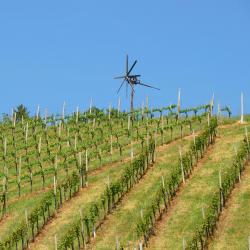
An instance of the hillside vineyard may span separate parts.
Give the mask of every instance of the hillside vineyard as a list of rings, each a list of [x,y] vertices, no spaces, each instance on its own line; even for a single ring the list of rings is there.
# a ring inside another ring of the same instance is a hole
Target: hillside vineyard
[[[229,117],[220,115],[214,116],[211,104],[178,111],[176,104],[167,107],[150,109],[146,108],[135,109],[132,114],[113,109],[104,112],[91,109],[85,112],[76,112],[68,116],[34,117],[17,121],[14,114],[11,120],[3,121],[0,125],[0,175],[2,187],[0,191],[0,249],[160,249],[217,249],[217,247],[228,249],[244,249],[248,247],[248,233],[250,236],[250,220],[246,219],[237,225],[237,213],[233,206],[246,211],[250,201],[250,187],[245,179],[249,178],[249,146],[248,123],[240,124],[232,117],[229,107],[221,110],[228,113]],[[227,221],[222,224],[221,217]],[[233,233],[237,229],[237,236]]]

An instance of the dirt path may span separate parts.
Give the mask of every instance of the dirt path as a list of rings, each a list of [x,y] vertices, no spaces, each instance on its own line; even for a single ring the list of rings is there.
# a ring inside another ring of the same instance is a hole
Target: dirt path
[[[241,178],[241,182],[237,183],[228,200],[225,208],[222,212],[220,216],[216,231],[214,236],[211,240],[209,245],[209,249],[248,249],[248,238],[250,234],[250,218],[249,214],[250,200],[250,164],[248,164],[245,169]]]

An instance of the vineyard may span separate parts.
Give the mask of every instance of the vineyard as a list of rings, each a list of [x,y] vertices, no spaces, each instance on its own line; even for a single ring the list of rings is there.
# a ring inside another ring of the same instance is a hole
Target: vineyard
[[[14,112],[10,120],[3,120],[0,124],[0,177],[1,181],[0,198],[0,249],[120,249],[247,249],[250,237],[250,220],[248,214],[250,202],[250,170],[249,166],[250,150],[248,130],[248,119],[246,115],[244,124],[240,124],[237,119],[231,116],[231,111],[229,107],[222,108],[220,114],[214,115],[212,104],[179,110],[176,104],[153,110],[148,108],[135,109],[132,113],[123,112],[118,109],[101,110],[91,109],[84,112],[75,111],[73,114],[41,117],[39,112],[33,117],[18,119]]]

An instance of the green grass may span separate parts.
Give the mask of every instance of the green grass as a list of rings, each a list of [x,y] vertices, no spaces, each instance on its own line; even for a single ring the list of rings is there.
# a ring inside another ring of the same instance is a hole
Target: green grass
[[[219,130],[219,138],[208,158],[204,161],[184,187],[166,220],[166,224],[162,226],[161,230],[157,229],[157,233],[150,242],[150,249],[177,249],[182,247],[182,237],[186,238],[190,237],[195,229],[196,221],[201,219],[201,207],[204,207],[205,211],[211,195],[218,187],[218,172],[220,167],[225,172],[230,166],[231,160],[234,155],[233,143],[238,143],[243,137],[244,127],[237,125],[231,125],[237,120],[224,118],[220,121],[224,128]],[[161,175],[167,177],[172,172],[170,168],[178,163],[178,148],[181,143],[185,151],[191,138],[162,147],[166,150],[157,152],[157,162],[140,181],[136,184],[112,213],[97,232],[97,236],[90,245],[90,248],[97,249],[114,249],[117,236],[120,242],[126,244],[130,242],[132,245],[135,238],[135,227],[138,219],[157,189],[157,185],[161,182]],[[35,243],[31,244],[31,249],[54,249],[54,234],[60,241],[60,237],[72,221],[79,217],[79,209],[83,208],[83,214],[87,212],[91,202],[99,198],[103,191],[107,183],[109,177],[111,181],[119,178],[126,165],[121,159],[129,159],[130,155],[130,143],[131,139],[126,135],[120,136],[120,141],[125,145],[122,158],[119,155],[118,149],[114,149],[112,157],[108,152],[104,153],[101,167],[98,159],[95,159],[90,162],[90,170],[94,173],[89,175],[89,187],[83,189],[74,197],[70,201],[66,201],[37,237]],[[18,220],[24,219],[24,213],[25,209],[32,210],[45,194],[41,188],[41,178],[38,174],[34,176],[34,181],[33,192],[30,192],[30,187],[27,177],[22,187],[22,196],[18,199],[16,194],[17,190],[15,182],[15,172],[12,165],[11,171],[9,201],[8,211],[7,215],[0,223],[0,237],[3,237],[9,233]],[[46,180],[45,191],[52,187],[53,179],[53,173],[46,173]],[[134,140],[134,155],[138,154],[141,148],[140,141]],[[193,125],[193,130],[198,131],[207,122],[205,118],[201,124],[197,122]],[[59,181],[64,180],[66,175],[63,169],[58,169],[59,173]],[[247,207],[247,193],[239,197],[239,203],[246,195],[246,202],[242,202],[239,206]],[[165,131],[164,140],[167,143],[170,139],[170,131]],[[173,134],[174,138],[179,137],[180,133],[179,129],[175,129]],[[150,125],[150,130],[154,132],[157,120],[154,120],[152,125]],[[186,135],[190,133],[188,125],[184,126],[184,134]],[[236,231],[235,226],[233,225],[229,232],[229,237]],[[53,130],[50,132],[54,142],[55,144],[57,139]],[[140,133],[145,137],[145,128],[143,123]],[[161,143],[161,137],[159,132],[157,138],[158,147]],[[70,168],[70,172],[77,168],[72,164]],[[48,161],[46,168],[51,168],[51,164]],[[39,171],[39,167],[35,166],[33,171]],[[37,156],[33,155],[32,161],[35,161]],[[34,150],[34,146],[30,146],[30,151]],[[109,141],[108,128],[106,137]],[[240,236],[242,239],[246,237],[245,234]],[[19,136],[20,144],[22,143],[21,136]],[[123,130],[118,125],[117,130]],[[84,135],[85,128],[83,128],[82,135]],[[52,153],[56,152],[55,146]],[[11,135],[8,131],[8,139]],[[60,163],[63,158],[59,158]]]
[[[240,249],[248,249],[248,238],[250,235],[250,218],[249,214],[250,200],[250,165],[247,165],[241,178],[241,183],[238,183],[235,189],[231,194],[228,202],[227,202],[225,210],[223,211],[216,231],[215,236],[211,241],[209,249]]]
[[[135,187],[125,198],[113,213],[108,217],[107,221],[105,221],[100,230],[100,234],[98,237],[98,232],[96,238],[90,248],[95,249],[115,249],[115,240],[118,236],[120,243],[121,243],[126,245],[128,241],[132,244],[135,237],[136,229],[136,222],[141,215],[141,209],[143,214],[143,208],[147,206],[147,201],[154,195],[159,183],[161,182],[161,176],[169,176],[172,172],[172,167],[178,164],[179,157],[179,146],[182,145],[184,152],[190,142],[190,138],[189,140],[184,140],[164,148],[164,150],[159,151],[157,154],[157,158],[156,162],[153,167],[143,178]]]
[[[60,218],[67,218],[59,222],[56,220],[57,216],[51,220],[55,222],[55,228],[52,229],[52,233],[47,233],[47,228],[45,227],[46,234],[44,235],[45,241],[44,246],[53,245],[53,238],[54,232],[61,235],[64,230],[74,217],[75,213],[72,211],[76,211],[76,215],[78,215],[79,208],[83,203],[86,211],[89,205],[88,201],[89,202],[94,201],[100,193],[95,190],[94,186],[98,186],[102,187],[98,190],[103,190],[103,184],[107,185],[106,184],[108,176],[110,165],[106,165],[95,177],[89,179],[89,188],[87,192],[84,188],[81,192],[75,199],[79,201],[78,203],[73,200],[69,202],[64,206],[68,206],[70,204],[72,212],[66,213],[59,211],[60,215]],[[3,220],[0,224],[0,228],[2,233],[7,234],[15,224],[15,218],[24,218],[24,212],[25,208],[29,210],[36,205],[37,201],[31,193],[31,199],[22,199],[11,207],[9,209],[9,218]],[[119,165],[121,165],[119,162],[112,171],[113,171],[114,176],[119,176],[120,170]],[[178,137],[180,134],[179,130],[174,130],[174,138]],[[165,141],[169,141],[170,137],[170,133],[165,134]],[[186,126],[184,128],[184,134],[188,134],[190,129]],[[197,130],[201,126],[198,122],[193,126]],[[127,149],[127,154],[124,153],[123,157],[129,156],[128,155],[130,148]],[[140,146],[135,144],[135,150],[139,150]],[[47,244],[48,239],[51,239],[50,244]],[[112,181],[112,173],[110,173],[110,178]],[[124,166],[122,164],[122,169]],[[1,237],[3,235],[1,232]],[[109,156],[105,156],[108,158]]]
[[[217,141],[208,157],[201,164],[184,186],[183,190],[179,194],[176,199],[174,206],[171,208],[171,212],[167,214],[157,228],[156,232],[156,236],[153,236],[149,244],[149,249],[182,249],[183,239],[189,239],[195,231],[197,222],[203,219],[201,209],[204,208],[206,214],[206,207],[209,203],[212,194],[218,189],[219,183],[218,173],[221,168],[222,173],[230,168],[234,154],[234,150],[232,146],[233,142],[237,145],[243,138],[244,129],[237,125],[231,126],[233,127],[219,130],[219,137]]]

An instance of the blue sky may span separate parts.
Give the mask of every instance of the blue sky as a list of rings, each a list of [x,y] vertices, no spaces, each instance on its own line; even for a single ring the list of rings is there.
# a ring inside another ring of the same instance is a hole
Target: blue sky
[[[42,112],[47,107],[50,112],[61,112],[63,101],[67,102],[67,111],[71,112],[78,105],[82,110],[88,106],[91,96],[94,104],[100,107],[107,107],[110,103],[117,105],[118,96],[116,92],[120,82],[113,80],[113,76],[119,75],[124,71],[125,55],[129,53],[130,63],[137,58],[138,62],[133,73],[141,73],[143,81],[159,87],[162,91],[157,91],[144,88],[136,88],[135,104],[139,105],[148,95],[150,105],[157,106],[165,106],[176,102],[178,88],[182,89],[182,105],[186,107],[207,103],[214,92],[216,101],[231,106],[234,114],[239,112],[239,103],[241,90],[245,93],[245,110],[250,113],[250,2],[246,0],[232,1],[228,0],[192,1],[148,1],[129,0],[125,1],[114,0],[98,1],[94,0],[88,1],[23,1],[1,1],[0,6],[0,113],[11,113],[11,108],[21,103],[25,104],[32,112],[40,105]],[[120,96],[122,100],[122,107],[125,108],[129,102],[125,95],[125,89],[121,90]]]

